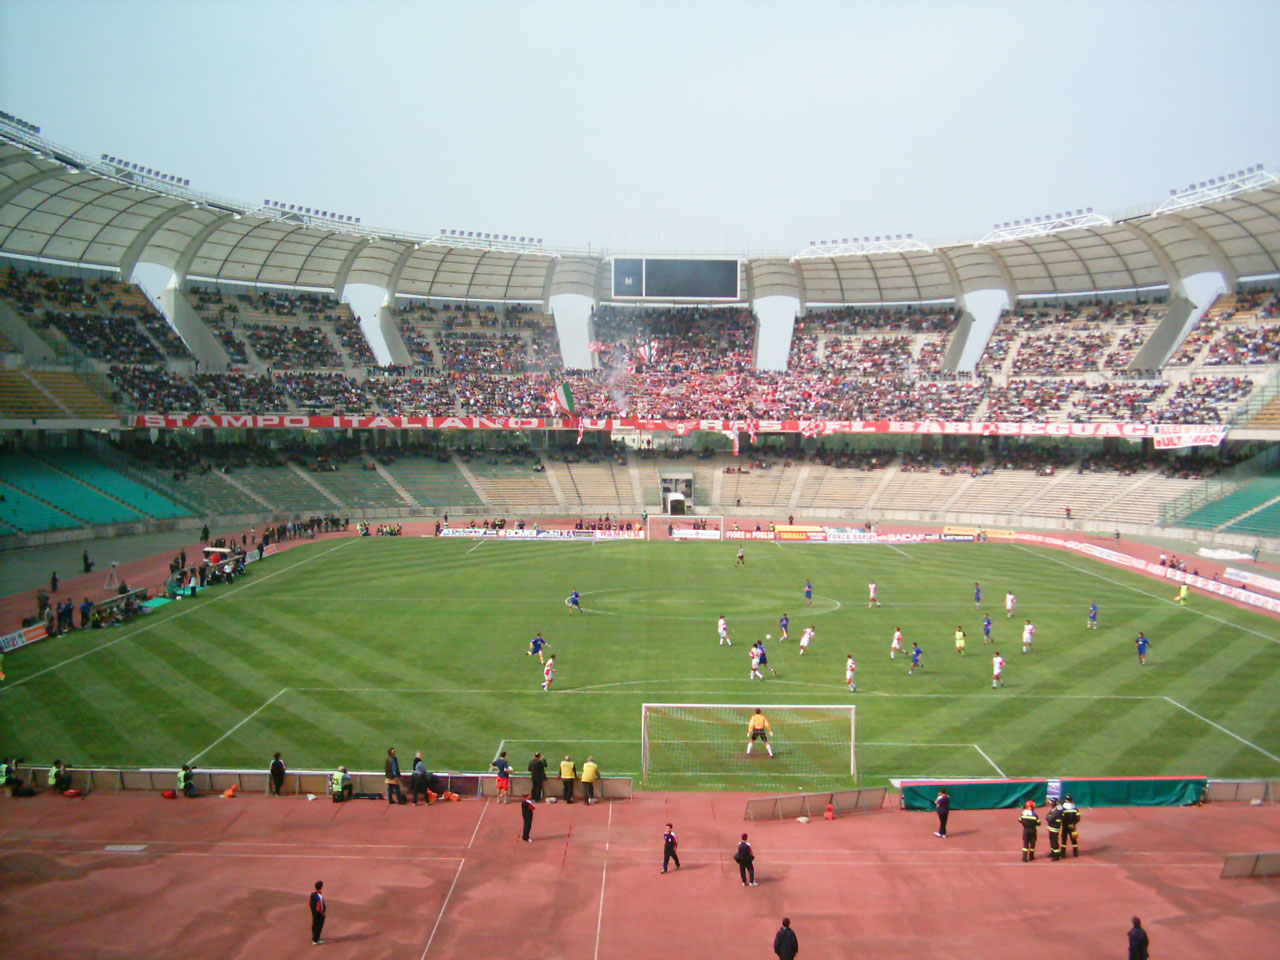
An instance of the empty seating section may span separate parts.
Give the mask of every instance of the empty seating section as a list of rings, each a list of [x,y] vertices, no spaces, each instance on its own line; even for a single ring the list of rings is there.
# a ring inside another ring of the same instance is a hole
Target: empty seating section
[[[1139,481],[1130,490],[1123,493],[1109,505],[1092,514],[1096,520],[1134,523],[1155,524],[1160,521],[1161,507],[1201,485],[1202,481],[1196,480],[1147,475],[1145,481]]]
[[[265,509],[263,505],[242,491],[217,470],[205,474],[194,473],[176,482],[176,495],[200,508],[200,512],[207,516],[259,512]],[[155,475],[161,471],[149,471]]]
[[[618,467],[609,460],[599,464],[585,463],[566,463],[567,472],[575,486],[580,504],[589,508],[598,506],[613,512],[624,506],[631,508],[632,498],[629,477],[625,476],[625,467]]]
[[[933,473],[914,473],[893,469],[892,475],[873,505],[878,509],[918,511],[933,515],[939,512],[944,504],[970,479],[968,475]]]
[[[722,482],[721,503],[727,507],[758,508],[774,513],[786,511],[798,478],[800,467],[775,465],[768,469],[761,469],[751,466],[721,468],[726,470]]]
[[[29,497],[16,487],[7,482],[0,482],[0,491],[5,497],[0,503],[0,520],[12,529],[27,533],[32,533],[82,526],[79,520],[60,510]],[[9,473],[6,465],[3,469],[3,477],[8,481]]]
[[[999,470],[973,479],[950,504],[947,510],[957,513],[982,514],[1017,514],[1031,499],[1044,490],[1053,478],[1042,476],[1032,470]]]
[[[433,458],[398,455],[393,463],[384,463],[384,468],[423,507],[469,506],[480,503],[479,497],[454,464],[449,461],[442,462]]]
[[[492,506],[506,513],[516,515],[525,507],[552,509],[558,507],[558,500],[545,475],[534,471],[532,462],[511,464],[486,462],[479,460],[470,460],[468,467],[476,479],[478,485]]]
[[[67,412],[40,390],[24,371],[0,369],[0,416],[29,418],[46,417],[65,417]]]
[[[1274,537],[1280,536],[1280,503],[1275,503],[1260,510],[1227,526],[1226,530],[1230,532],[1253,534]]]
[[[1248,427],[1252,429],[1269,429],[1280,430],[1280,395],[1270,400],[1257,411],[1248,423]]]
[[[77,373],[63,371],[30,371],[31,377],[50,394],[57,398],[72,416],[92,418],[110,418],[119,416],[119,412]]]
[[[139,511],[92,488],[72,477],[32,456],[8,453],[0,456],[0,471],[7,482],[29,494],[57,507],[87,523],[99,524],[136,521],[147,519]]]
[[[128,505],[139,512],[155,519],[164,519],[190,515],[190,511],[154,490],[139,483],[87,455],[72,451],[43,452],[39,458],[62,471]]]
[[[1211,529],[1227,524],[1240,515],[1263,505],[1275,497],[1280,497],[1280,472],[1255,479],[1223,497],[1209,503],[1178,521],[1178,525]]]
[[[326,512],[334,509],[334,503],[320,491],[288,467],[267,467],[254,465],[236,468],[235,478],[276,509],[306,512]]]
[[[358,509],[371,508],[403,507],[408,506],[392,486],[375,470],[364,469],[357,463],[342,465],[338,470],[309,474],[312,478],[346,507]]]
[[[876,489],[885,476],[884,470],[867,470],[833,467],[822,464],[812,464],[796,505],[798,512],[815,509],[860,510],[865,509]]]
[[[1058,476],[1041,496],[1023,509],[1022,513],[1027,516],[1060,518],[1065,516],[1066,508],[1070,508],[1074,517],[1090,517],[1136,483],[1134,477],[1113,473],[1066,473]]]

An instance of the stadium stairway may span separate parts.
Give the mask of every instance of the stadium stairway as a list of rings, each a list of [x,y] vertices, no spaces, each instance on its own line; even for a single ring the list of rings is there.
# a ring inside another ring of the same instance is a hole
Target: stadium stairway
[[[18,418],[46,417],[59,418],[68,416],[68,411],[51,396],[23,370],[7,370],[0,370],[0,416]]]
[[[307,471],[296,464],[290,462],[286,467],[304,483],[310,486],[330,502],[324,505],[325,510],[335,507],[340,508],[344,506],[341,500],[325,487]]]
[[[544,468],[544,475],[556,499],[558,506],[564,509],[568,509],[573,506],[582,506],[583,499],[567,463],[560,463],[550,460],[545,454],[540,451],[539,458]],[[570,504],[570,495],[574,501]]]
[[[363,463],[372,464],[378,474],[400,497],[409,507],[420,508],[421,504],[404,486],[400,484],[384,466],[367,454],[362,454]]]
[[[451,461],[469,485],[482,505],[488,506],[492,503],[487,492],[483,489],[476,476],[464,462],[457,455],[451,455]]]

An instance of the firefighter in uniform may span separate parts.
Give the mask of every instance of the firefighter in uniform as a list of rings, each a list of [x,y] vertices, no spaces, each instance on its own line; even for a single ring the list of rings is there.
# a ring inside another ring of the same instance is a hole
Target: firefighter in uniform
[[[1050,852],[1051,860],[1056,861],[1062,859],[1061,838],[1061,831],[1063,819],[1063,815],[1059,800],[1055,799],[1051,803],[1051,807],[1045,819],[1049,837]]]
[[[1061,857],[1065,858],[1066,854],[1067,839],[1071,840],[1073,856],[1078,857],[1079,851],[1078,827],[1080,820],[1080,812],[1070,795],[1063,797],[1062,813]]]
[[[1035,813],[1035,800],[1027,800],[1018,818],[1022,828],[1022,862],[1028,862],[1034,860],[1038,826],[1041,818]]]

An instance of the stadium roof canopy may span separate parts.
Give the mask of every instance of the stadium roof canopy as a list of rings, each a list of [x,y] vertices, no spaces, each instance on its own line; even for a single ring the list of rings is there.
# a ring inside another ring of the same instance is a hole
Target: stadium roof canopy
[[[174,178],[80,155],[5,124],[0,141],[0,253],[118,269],[127,278],[140,261],[172,268],[178,276],[342,290],[347,283],[373,283],[397,295],[504,300],[543,300],[554,293],[578,293],[607,300],[607,255],[570,251],[552,252],[523,243],[466,241],[363,227],[317,211],[289,212],[194,192]],[[948,299],[983,289],[1002,289],[1014,296],[1082,293],[1168,285],[1180,293],[1182,277],[1217,270],[1230,285],[1241,277],[1280,273],[1280,179],[1260,172],[1232,189],[1211,189],[1113,221],[1098,215],[996,232],[979,240],[932,247],[920,242],[872,244],[748,259],[743,272],[749,297],[788,294],[808,303],[867,303]]]

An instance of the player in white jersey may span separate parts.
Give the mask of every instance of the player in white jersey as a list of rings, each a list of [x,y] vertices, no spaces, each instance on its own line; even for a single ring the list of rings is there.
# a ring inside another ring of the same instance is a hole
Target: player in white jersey
[[[733,645],[728,632],[727,619],[722,615],[718,621],[717,630],[718,628],[719,645]]]
[[[815,628],[809,625],[802,633],[800,640],[800,654],[802,657],[810,645],[815,633]]]
[[[1005,660],[1001,656],[999,652],[995,651],[992,661],[993,675],[993,689],[1003,685],[1002,673],[1005,665]]]
[[[1025,655],[1029,651],[1034,641],[1035,628],[1030,620],[1026,620],[1022,633],[1022,651]]]
[[[877,586],[875,582],[871,582],[868,586],[869,592],[869,599],[868,608],[874,606],[878,607],[881,605],[877,598]]]
[[[1012,617],[1016,604],[1016,596],[1011,592],[1006,592],[1005,604],[1006,614],[1008,618]]]
[[[896,627],[893,636],[891,644],[891,659],[896,659],[896,653],[902,651],[903,636],[900,627]]]
[[[555,672],[555,656],[554,654],[549,657],[544,666],[544,680],[541,688],[545,691],[549,691],[554,680]]]
[[[847,686],[851,692],[857,692],[856,677],[856,664],[852,654],[847,654],[846,671],[845,677]]]
[[[749,675],[749,679],[759,679],[763,680],[763,675],[760,669],[760,651],[758,645],[753,645],[750,650],[751,668]]]

